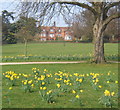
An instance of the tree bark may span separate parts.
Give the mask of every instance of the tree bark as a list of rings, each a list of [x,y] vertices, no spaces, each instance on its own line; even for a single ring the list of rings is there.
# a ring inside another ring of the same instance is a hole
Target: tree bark
[[[104,54],[104,47],[103,34],[106,27],[107,26],[103,25],[103,21],[98,19],[97,19],[95,23],[93,28],[94,40],[94,57],[93,62],[98,64],[101,63],[105,63],[106,62]]]
[[[27,56],[27,41],[28,40],[24,39],[25,43],[25,52],[24,53],[26,58]]]

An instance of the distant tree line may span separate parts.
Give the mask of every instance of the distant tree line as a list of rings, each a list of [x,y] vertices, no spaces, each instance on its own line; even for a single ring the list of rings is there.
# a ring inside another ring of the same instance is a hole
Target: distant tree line
[[[26,43],[34,39],[36,33],[40,33],[41,29],[39,28],[37,28],[36,23],[37,22],[34,18],[30,17],[30,18],[24,16],[20,16],[18,20],[16,22],[13,20],[15,20],[14,16],[12,15],[15,13],[11,12],[6,11],[8,10],[3,10],[2,13],[2,43],[5,44],[14,44],[18,42]],[[94,23],[94,17],[91,11],[87,10],[83,10],[82,12],[71,17],[74,17],[69,19],[73,19],[74,20],[66,21],[67,24],[72,24],[71,27],[72,31],[73,29],[73,34],[77,41],[87,41],[92,42],[93,40],[93,30],[92,30]],[[119,31],[118,27],[120,19],[120,18],[116,19],[115,19],[109,23],[105,31],[104,38],[104,42],[114,41],[120,37],[119,34],[118,29]],[[114,8],[109,11],[109,14],[114,13],[115,9],[116,8]],[[14,23],[11,23],[11,21],[14,21],[14,22]]]
[[[69,22],[67,20],[68,25],[69,23],[72,24],[72,27],[73,33],[77,40],[84,41],[88,41],[92,42],[93,40],[93,30],[92,30],[94,23],[94,17],[91,11],[87,10],[83,10],[81,13],[73,16],[75,18],[70,18],[75,20],[72,21],[72,20]],[[104,42],[108,42],[118,40],[120,37],[119,28],[120,18],[116,18],[118,19],[115,19],[109,23],[105,31],[104,38]],[[109,12],[109,14],[114,13],[116,9],[114,8],[112,8]]]
[[[11,12],[6,11],[8,10],[3,10],[2,13],[2,43],[5,44],[14,44],[18,42],[26,42],[30,40],[32,40],[36,33],[40,31],[40,29],[39,31],[36,25],[36,21],[37,22],[34,18],[30,17],[30,18],[24,16],[20,16],[18,20],[16,22],[12,23],[10,22],[13,21],[14,21],[14,17],[13,14],[15,13]]]

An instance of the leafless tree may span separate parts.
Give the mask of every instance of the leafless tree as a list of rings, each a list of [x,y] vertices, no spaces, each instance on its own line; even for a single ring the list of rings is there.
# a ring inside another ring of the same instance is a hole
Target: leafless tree
[[[88,10],[83,10],[82,12],[77,14],[78,15],[72,16],[74,17],[70,19],[74,19],[72,26],[72,31],[73,29],[74,35],[75,37],[80,39],[80,37],[83,41],[84,39],[87,40],[92,40],[93,36],[92,28],[93,28],[94,21],[94,17],[90,11]],[[118,39],[119,35],[118,34],[118,25],[120,18],[119,18],[112,20],[108,25],[105,31],[104,38],[104,42],[108,41],[109,40],[113,40]],[[109,10],[109,14],[111,14],[115,13],[115,12],[117,8],[116,6],[115,8],[113,8]],[[70,21],[69,21],[70,23],[72,22]]]
[[[20,24],[18,25],[22,25],[21,26],[17,33],[15,33],[15,37],[23,42],[24,42],[25,46],[25,47],[24,51],[25,49],[24,54],[27,58],[28,49],[27,51],[27,45],[28,41],[33,39],[33,36],[35,36],[36,30],[36,23],[35,19],[31,18],[29,18],[22,16],[20,20]]]
[[[90,11],[88,10],[83,10],[80,14],[76,14],[76,15],[72,17],[75,17],[71,19],[75,19],[74,20],[72,24],[72,29],[74,33],[74,36],[79,39],[87,39],[92,40],[93,33],[92,32],[93,25],[94,21],[94,17]]]
[[[109,0],[103,0],[107,2],[93,2],[87,1],[87,0],[83,2],[79,2],[78,0],[63,1],[57,0],[52,0],[45,2],[44,2],[41,0],[37,0],[37,2],[27,2],[23,4],[23,5],[24,12],[33,12],[37,14],[40,17],[44,19],[47,17],[47,18],[52,19],[50,18],[56,14],[56,13],[59,14],[61,13],[64,17],[70,15],[72,15],[72,13],[77,13],[80,11],[74,10],[74,8],[79,9],[84,8],[90,11],[91,11],[94,16],[95,21],[94,22],[93,30],[94,42],[94,57],[93,62],[98,63],[105,63],[106,61],[104,55],[104,45],[103,38],[104,32],[107,26],[113,19],[118,18],[120,17],[120,12],[118,8],[115,13],[111,14],[108,14],[109,10],[113,7],[118,6],[120,5],[120,2],[109,2]]]

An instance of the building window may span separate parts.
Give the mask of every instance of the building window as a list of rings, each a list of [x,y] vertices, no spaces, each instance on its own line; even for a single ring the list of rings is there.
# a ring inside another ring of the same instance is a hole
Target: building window
[[[60,28],[58,31],[59,32],[61,32]]]
[[[39,40],[43,41],[46,41],[46,38],[42,38]]]
[[[66,35],[64,39],[67,40],[72,40],[72,36],[68,35]]]
[[[61,37],[61,34],[56,35],[59,37]]]
[[[45,29],[43,29],[42,32],[45,32]]]
[[[54,29],[50,29],[50,32],[54,32]]]
[[[54,36],[54,34],[49,34],[49,35],[52,39]]]
[[[41,36],[46,37],[46,34],[44,33],[42,33]]]
[[[68,32],[66,32],[64,33],[68,34]]]

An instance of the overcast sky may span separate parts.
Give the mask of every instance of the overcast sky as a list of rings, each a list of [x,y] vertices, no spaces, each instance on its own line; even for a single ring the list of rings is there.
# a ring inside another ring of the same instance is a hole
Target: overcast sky
[[[16,7],[18,6],[18,2],[16,2],[20,0],[9,0],[9,2],[4,0],[0,0],[0,13],[4,10],[6,10],[10,12],[13,12],[18,13],[16,12],[20,10],[16,10],[18,9]],[[54,17],[51,22],[52,24],[55,20],[56,24],[57,25],[55,26],[62,27],[68,26],[64,21],[62,17],[63,16],[58,16],[60,17]],[[16,16],[16,15],[17,14],[13,15]]]

